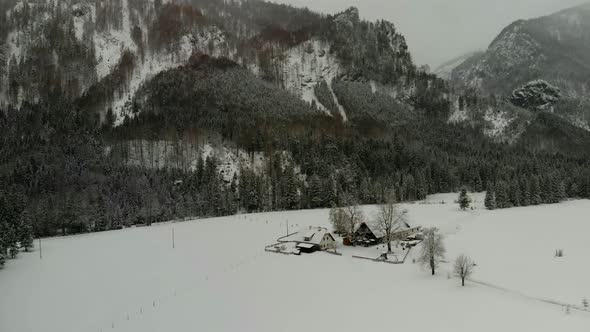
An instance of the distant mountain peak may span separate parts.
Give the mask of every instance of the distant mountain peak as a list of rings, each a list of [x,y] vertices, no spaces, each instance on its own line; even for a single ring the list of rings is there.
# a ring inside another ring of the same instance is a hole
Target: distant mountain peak
[[[355,7],[351,7],[346,10],[345,11],[340,13],[335,16],[334,22],[340,26],[344,26],[348,28],[352,28],[354,25],[360,21],[359,10]]]
[[[463,94],[463,99],[456,108],[451,119],[473,119],[484,113],[482,124],[490,124],[492,117],[487,116],[492,113],[508,122],[518,135],[524,135],[540,116],[542,122],[559,121],[559,126],[567,125],[590,131],[590,40],[590,2],[582,5],[566,9],[550,15],[526,20],[518,20],[505,27],[491,43],[486,51],[472,56],[451,71],[451,82],[455,90]],[[543,126],[547,131],[537,130],[533,136],[542,141],[542,135],[555,135],[555,132]],[[473,103],[474,95],[478,97],[478,103]],[[465,108],[465,100],[471,100]]]

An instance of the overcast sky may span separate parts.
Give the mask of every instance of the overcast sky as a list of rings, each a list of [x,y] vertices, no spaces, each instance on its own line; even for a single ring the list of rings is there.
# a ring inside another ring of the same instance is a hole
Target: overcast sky
[[[372,20],[379,19],[386,19],[393,22],[401,33],[405,35],[416,64],[428,64],[434,69],[439,65],[457,56],[480,49],[486,49],[489,44],[505,26],[518,19],[523,19],[541,16],[583,3],[589,0],[269,0],[280,3],[286,3],[301,7],[307,7],[313,10],[325,13],[332,13],[339,12],[351,6],[359,7],[361,17]]]

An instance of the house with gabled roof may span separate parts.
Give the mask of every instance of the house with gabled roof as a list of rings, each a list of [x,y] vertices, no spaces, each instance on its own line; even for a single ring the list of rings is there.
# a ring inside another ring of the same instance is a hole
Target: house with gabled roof
[[[361,222],[357,227],[354,233],[353,237],[353,241],[354,245],[370,246],[378,244],[382,242],[385,235],[382,231],[373,226],[365,222]]]
[[[327,250],[336,248],[336,243],[335,239],[330,232],[326,228],[320,227],[311,227],[311,226],[307,229],[305,229],[291,237],[290,238],[297,242],[297,248],[304,252],[313,252],[319,250]]]

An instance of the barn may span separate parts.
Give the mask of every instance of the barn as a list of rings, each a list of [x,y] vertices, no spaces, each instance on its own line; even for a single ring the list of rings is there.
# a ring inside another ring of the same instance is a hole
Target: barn
[[[367,223],[363,222],[364,223],[359,224],[354,234],[354,242],[353,240],[354,245],[360,245],[366,247],[376,245],[382,242],[384,237],[384,233],[378,230]]]
[[[364,222],[357,227],[357,228],[354,234],[354,239],[353,243],[356,245],[359,245],[367,247],[379,244],[383,242],[385,237],[385,232],[381,231],[376,227]],[[420,233],[422,227],[416,227],[412,228],[406,223],[403,228],[391,234],[391,239],[403,240],[410,237],[415,236]]]

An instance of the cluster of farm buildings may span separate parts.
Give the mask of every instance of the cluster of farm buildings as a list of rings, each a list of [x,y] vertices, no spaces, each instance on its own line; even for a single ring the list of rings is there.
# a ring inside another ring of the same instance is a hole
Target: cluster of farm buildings
[[[311,226],[296,233],[283,237],[278,240],[279,243],[295,243],[294,254],[305,253],[311,253],[317,251],[327,251],[336,249],[337,245],[336,237],[326,228],[322,227],[311,227]],[[357,226],[352,238],[343,237],[343,245],[349,245],[369,247],[381,244],[385,242],[385,232],[379,230],[375,227],[363,222]],[[421,235],[421,227],[415,227],[413,228],[406,224],[404,228],[392,234],[392,240],[399,240],[412,245],[419,242]]]

